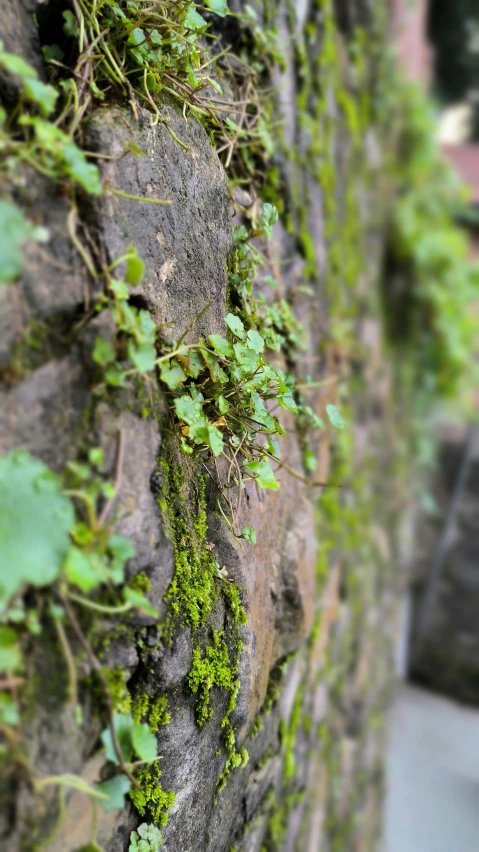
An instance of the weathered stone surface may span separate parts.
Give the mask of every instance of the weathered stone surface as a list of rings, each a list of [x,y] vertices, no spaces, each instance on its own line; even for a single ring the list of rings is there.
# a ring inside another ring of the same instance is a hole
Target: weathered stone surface
[[[294,651],[305,641],[312,627],[314,612],[314,522],[312,508],[304,493],[304,487],[284,471],[278,470],[277,477],[283,486],[278,492],[266,495],[251,484],[244,489],[238,523],[239,528],[252,525],[256,530],[258,545],[254,548],[245,546],[241,551],[225,530],[224,522],[213,516],[210,523],[209,538],[215,545],[215,553],[221,566],[225,565],[229,574],[245,592],[245,604],[248,615],[248,624],[242,630],[243,648],[239,673],[242,684],[234,717],[241,743],[264,700],[270,671],[279,659]],[[300,469],[299,450],[292,439],[285,450],[285,456],[293,467]]]
[[[15,354],[12,350],[13,344],[22,340],[32,328],[46,333],[45,321],[55,320],[59,325],[59,333],[56,345],[61,345],[66,323],[72,328],[84,311],[88,311],[101,290],[100,282],[91,282],[85,273],[83,262],[72,242],[66,226],[68,216],[71,227],[80,237],[78,216],[71,214],[68,199],[62,195],[53,180],[40,175],[31,168],[27,167],[18,171],[15,186],[15,199],[26,218],[35,225],[46,229],[47,242],[38,243],[30,239],[26,243],[23,250],[23,271],[19,282],[0,288],[0,367],[7,365]],[[88,246],[84,249],[89,254]]]
[[[146,302],[167,341],[178,340],[204,309],[210,306],[196,324],[193,336],[187,336],[187,342],[209,333],[226,330],[222,320],[226,312],[226,270],[227,254],[231,247],[230,209],[224,173],[217,156],[212,149],[206,131],[192,118],[185,120],[169,107],[163,107],[158,125],[151,127],[151,113],[141,109],[138,126],[127,114],[104,109],[91,119],[87,136],[89,149],[121,158],[117,161],[100,161],[103,179],[114,188],[136,196],[171,201],[171,206],[161,206],[107,194],[97,212],[99,226],[111,262],[120,257],[130,243],[137,247],[146,265],[145,279],[138,292]],[[130,139],[146,156],[124,155]],[[168,132],[168,126],[189,150],[184,150]]]
[[[27,62],[33,66],[40,75],[44,78],[44,71],[38,35],[33,18],[33,14],[37,5],[37,0],[6,0],[2,5],[2,16],[0,34],[6,50],[20,56]],[[11,91],[11,79],[9,79],[6,90],[7,96]],[[2,86],[0,91],[4,94],[4,82],[2,79]]]
[[[88,403],[88,385],[82,366],[74,356],[69,356],[59,361],[50,361],[30,374],[19,384],[10,390],[4,390],[1,395],[0,412],[0,448],[3,453],[19,447],[41,457],[56,471],[60,471],[74,450],[75,436],[79,438],[79,430],[84,410]]]

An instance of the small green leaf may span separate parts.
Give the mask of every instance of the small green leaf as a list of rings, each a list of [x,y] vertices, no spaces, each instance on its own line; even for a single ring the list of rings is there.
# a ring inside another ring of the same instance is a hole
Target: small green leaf
[[[142,839],[147,841],[151,844],[159,845],[161,841],[161,833],[159,829],[153,824],[142,823],[138,828],[138,834]],[[156,852],[156,847],[153,851]]]
[[[214,457],[218,457],[223,450],[223,440],[222,435],[219,429],[209,424],[207,428],[208,433],[207,438],[205,441],[210,448],[214,456]]]
[[[137,324],[142,336],[149,342],[154,342],[157,328],[155,323],[149,312],[146,310],[140,310],[138,313],[138,322]]]
[[[156,354],[156,350],[154,345],[147,341],[137,344],[133,341],[129,341],[128,348],[128,353],[131,360],[137,369],[142,373],[146,373],[151,371],[155,368]]]
[[[97,337],[95,341],[92,357],[95,362],[103,366],[105,366],[114,362],[116,357],[116,353],[112,344],[102,338]]]
[[[221,453],[223,449],[223,441],[221,433],[217,428],[208,423],[205,425],[191,426],[190,428],[189,437],[198,444],[206,444],[211,450],[214,456],[218,457]]]
[[[257,369],[259,362],[259,357],[257,352],[253,349],[248,348],[241,343],[234,343],[234,351],[238,362],[244,375],[252,374]]]
[[[142,45],[145,41],[145,34],[143,29],[137,27],[130,32],[129,38],[129,42],[136,45]]]
[[[51,583],[58,575],[63,565],[70,545],[69,532],[75,522],[75,514],[72,502],[61,490],[59,480],[44,463],[23,451],[18,450],[0,458],[0,595],[9,598],[26,582],[40,587]]]
[[[288,410],[294,413],[297,413],[298,409],[296,402],[293,397],[291,393],[277,394],[277,399],[278,403],[283,409]]]
[[[250,526],[243,526],[241,534],[243,538],[249,542],[254,545],[256,544],[256,532],[254,528]]]
[[[85,189],[87,193],[95,195],[102,195],[103,189],[99,175],[98,168],[93,164],[88,162],[84,154],[75,143],[68,141],[63,144],[62,150],[65,169],[66,173]]]
[[[248,348],[252,349],[258,353],[263,353],[265,344],[263,337],[255,330],[253,329],[248,331],[247,336],[247,342]]]
[[[90,470],[89,465],[77,462],[71,461],[66,464],[67,471],[72,474],[75,480],[75,483],[85,483],[90,477]]]
[[[197,378],[204,368],[204,362],[199,352],[196,348],[189,351],[188,360],[188,366],[184,369],[186,369],[189,377]]]
[[[281,458],[281,451],[280,446],[278,441],[270,436],[268,436],[267,443],[266,445],[269,452],[273,455],[278,459]]]
[[[88,459],[90,464],[96,467],[102,467],[104,460],[104,452],[102,448],[98,447],[91,447],[88,452]]]
[[[77,547],[72,546],[68,553],[64,568],[68,580],[83,591],[89,591],[99,585],[100,579],[95,571],[89,556]]]
[[[103,494],[107,500],[113,499],[116,495],[116,491],[114,485],[108,482],[104,482],[106,483],[102,483],[101,488]]]
[[[125,280],[129,283],[135,286],[140,285],[143,279],[145,268],[144,263],[138,255],[134,246],[130,245],[128,248],[128,256],[126,260],[126,269]]]
[[[0,41],[0,63],[9,73],[14,74],[20,77],[23,84],[30,80],[34,80],[38,79],[38,74],[36,70],[19,56],[15,54],[6,52],[3,49],[3,42]]]
[[[124,281],[115,279],[111,279],[108,286],[111,291],[121,300],[126,300],[129,296],[129,290],[127,285]]]
[[[48,62],[53,59],[61,62],[64,58],[64,53],[62,49],[56,44],[42,46],[42,51],[45,61]]]
[[[160,373],[162,381],[167,385],[170,390],[176,390],[187,378],[180,364],[175,361],[169,362],[171,363],[165,362],[161,363],[160,368]]]
[[[314,452],[310,450],[305,450],[302,455],[303,465],[306,471],[313,473],[317,470],[317,460],[316,456]]]
[[[112,558],[111,566],[112,578],[112,582],[119,585],[123,580],[124,566],[127,561],[135,556],[136,551],[134,543],[131,540],[119,535],[113,535],[108,542],[108,550]]]
[[[18,710],[13,698],[9,695],[2,693],[0,696],[0,722],[9,726],[15,726],[19,724],[20,718]]]
[[[132,718],[130,714],[122,714],[115,712],[113,718],[114,729],[121,754],[125,762],[129,762],[132,758],[133,752],[132,732],[134,725]],[[104,729],[101,735],[106,759],[118,765],[119,763],[113,744],[110,727]]]
[[[271,239],[272,235],[272,227],[278,219],[278,212],[277,208],[269,203],[265,203],[263,206],[262,220],[263,222],[264,230],[268,238]]]
[[[211,9],[211,11],[222,17],[226,16],[228,12],[228,6],[226,0],[205,0],[206,5]]]
[[[200,350],[203,358],[209,370],[213,382],[219,382],[224,384],[228,381],[228,376],[222,368],[216,356],[209,351],[203,348]]]
[[[204,423],[205,420],[200,403],[193,401],[191,397],[186,394],[175,400],[175,408],[178,418],[189,425]]]
[[[145,760],[148,761],[153,760],[157,757],[158,751],[156,737],[147,724],[143,723],[134,725],[132,732],[132,740],[135,752],[141,760]]]
[[[152,29],[154,30],[150,30],[149,35],[150,41],[154,44],[159,46],[162,45],[163,40],[160,34],[157,29]]]
[[[343,429],[345,425],[344,421],[337,409],[333,404],[328,404],[326,407],[326,411],[330,422],[335,428],[339,429]]]
[[[20,276],[23,266],[22,247],[27,238],[31,235],[32,227],[12,201],[0,200],[0,232],[1,236],[0,243],[0,283],[7,283],[15,280]]]
[[[107,796],[107,800],[99,799],[98,803],[104,811],[108,811],[122,808],[124,804],[124,797],[131,787],[131,783],[125,775],[118,775],[107,781],[97,785],[96,790],[100,793]]]
[[[223,395],[219,395],[216,400],[219,412],[223,415],[227,413],[230,407],[228,402],[224,396]]]
[[[254,462],[250,462],[244,465],[245,470],[246,470],[254,476],[260,487],[265,489],[276,490],[279,488],[279,484],[269,464],[263,461],[256,461]]]
[[[132,831],[130,835],[130,840],[129,849],[128,847],[129,852],[140,852],[138,842],[140,839],[138,834],[136,831]]]
[[[229,313],[224,318],[226,324],[235,336],[243,340],[246,338],[246,334],[245,330],[244,325],[240,318],[233,314]]]
[[[117,387],[123,387],[125,383],[125,372],[122,367],[118,363],[114,363],[109,366],[105,372],[105,378],[106,382],[112,386]]]
[[[189,29],[194,30],[198,30],[203,28],[207,26],[207,23],[197,11],[193,2],[188,7],[187,13],[184,19],[184,26]]]
[[[74,37],[78,36],[79,32],[77,21],[74,14],[69,10],[67,10],[62,13],[65,22],[63,26],[63,30],[65,35],[69,36]]]
[[[232,347],[225,338],[218,334],[213,334],[208,337],[214,349],[221,355],[228,358],[233,357],[234,353]]]
[[[142,611],[153,618],[158,618],[158,611],[151,603],[148,598],[136,590],[128,587],[125,587],[123,591],[125,600],[133,605],[137,609]]]
[[[55,88],[36,79],[31,78],[25,81],[24,86],[25,93],[28,99],[38,104],[41,113],[45,116],[49,115],[54,109],[58,94]]]
[[[21,664],[21,654],[18,645],[18,638],[16,633],[12,628],[0,626],[0,672],[8,671],[12,672],[18,669]]]

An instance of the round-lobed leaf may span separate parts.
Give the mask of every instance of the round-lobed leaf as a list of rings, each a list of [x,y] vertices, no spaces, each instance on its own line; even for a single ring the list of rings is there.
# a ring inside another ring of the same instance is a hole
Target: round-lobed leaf
[[[7,600],[16,593],[23,583],[44,586],[54,581],[60,572],[70,545],[69,532],[76,520],[72,500],[61,491],[59,480],[45,464],[20,449],[0,458],[0,597]]]

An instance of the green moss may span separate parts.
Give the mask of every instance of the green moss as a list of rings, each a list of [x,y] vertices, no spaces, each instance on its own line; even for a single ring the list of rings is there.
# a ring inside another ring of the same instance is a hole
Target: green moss
[[[129,581],[128,585],[132,588],[136,590],[145,594],[149,592],[151,588],[151,581],[149,577],[144,572],[140,572],[132,577]]]
[[[132,705],[132,698],[126,686],[126,673],[124,669],[119,666],[113,669],[103,667],[102,669],[111,697],[114,709],[121,713],[129,713]]]
[[[168,700],[168,696],[162,694],[153,700],[146,691],[142,690],[137,693],[132,703],[132,715],[135,722],[147,721],[151,731],[156,733],[161,726],[168,725],[171,719],[170,713],[167,712]]]
[[[140,768],[136,773],[136,777],[141,787],[141,791],[134,789],[130,790],[129,795],[133,803],[141,816],[145,816],[157,826],[162,827],[166,825],[168,820],[168,810],[173,804],[175,800],[175,795],[173,791],[167,791],[163,790],[160,780],[162,774],[157,762],[151,765]]]
[[[281,739],[284,750],[284,758],[283,769],[284,777],[286,782],[290,781],[294,776],[296,767],[295,758],[295,748],[296,736],[301,723],[302,707],[304,695],[304,684],[298,689],[291,713],[291,717],[287,726],[282,722]]]
[[[284,798],[283,804],[279,805],[277,799],[274,799],[271,806],[271,815],[268,822],[265,840],[265,844],[262,848],[262,852],[281,852],[286,834],[288,818],[293,807],[301,802],[304,794],[298,793],[291,793]]]
[[[252,725],[250,732],[250,737],[255,737],[264,729],[264,725],[260,714],[258,713]]]
[[[150,698],[146,691],[140,690],[135,696],[132,702],[131,714],[135,723],[138,723],[144,720],[148,713],[150,704]]]
[[[194,633],[206,625],[218,598],[222,597],[226,608],[227,626],[225,631],[208,630],[206,642],[199,632],[196,646],[193,651],[191,668],[187,676],[187,685],[197,697],[195,710],[197,723],[201,726],[213,715],[210,700],[211,690],[216,687],[229,692],[228,705],[221,724],[226,752],[225,765],[218,781],[218,791],[223,788],[232,769],[246,764],[248,757],[245,749],[236,750],[235,732],[230,720],[230,715],[235,706],[240,683],[237,677],[238,661],[242,645],[239,626],[247,621],[237,585],[221,580],[218,563],[207,544],[207,519],[205,493],[205,479],[198,471],[196,463],[183,457],[172,439],[165,441],[159,463],[163,481],[160,504],[174,548],[175,573],[165,598],[170,605],[166,622],[168,639],[172,637],[174,629],[187,624]]]
[[[151,708],[148,717],[148,722],[152,731],[156,732],[160,726],[164,726],[170,723],[171,717],[170,713],[167,712],[168,700],[167,696],[159,696],[156,700],[152,702]]]
[[[218,598],[220,592],[216,578],[216,560],[210,550],[205,546],[207,526],[205,506],[205,479],[198,471],[196,463],[185,459],[174,444],[174,438],[165,440],[159,460],[159,467],[163,480],[159,504],[164,516],[169,536],[173,544],[175,565],[174,576],[164,599],[170,604],[165,628],[170,639],[175,626],[187,625],[194,631],[205,624]]]
[[[232,769],[245,766],[248,760],[248,754],[245,748],[237,749],[234,729],[230,719],[230,714],[234,710],[240,683],[236,676],[237,668],[237,655],[232,664],[230,652],[225,641],[223,632],[213,630],[204,652],[197,648],[193,650],[193,658],[192,665],[187,677],[187,683],[191,691],[198,696],[195,709],[197,723],[201,726],[212,717],[212,709],[210,701],[212,688],[217,687],[227,691],[229,695],[227,707],[221,723],[223,731],[223,739],[227,754],[225,764],[218,780],[217,788],[220,792],[224,787]]]
[[[193,694],[198,695],[196,706],[196,718],[198,723],[201,727],[212,715],[210,702],[210,693],[214,686],[233,692],[237,687],[237,683],[234,679],[231,668],[229,651],[224,639],[223,632],[212,630],[211,635],[211,642],[207,645],[204,656],[199,648],[193,650],[192,665],[187,677],[187,683]]]

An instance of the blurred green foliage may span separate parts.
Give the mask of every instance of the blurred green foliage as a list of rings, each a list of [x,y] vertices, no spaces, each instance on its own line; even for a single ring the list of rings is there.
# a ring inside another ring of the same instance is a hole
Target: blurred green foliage
[[[459,226],[458,219],[468,200],[467,192],[440,151],[436,136],[436,120],[433,104],[413,85],[402,83],[398,86],[399,150],[395,165],[395,176],[399,194],[393,215],[391,239],[384,286],[385,322],[391,344],[401,352],[400,368],[411,389],[417,409],[425,411],[435,399],[456,397],[465,386],[471,387],[477,371],[474,356],[479,336],[479,266],[470,260],[470,243],[467,231]]]

